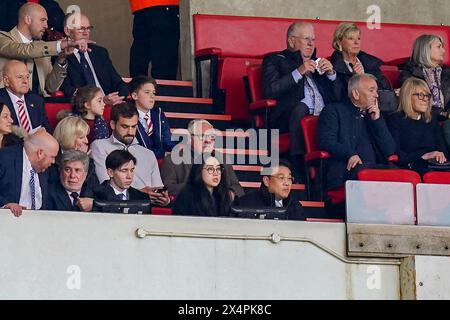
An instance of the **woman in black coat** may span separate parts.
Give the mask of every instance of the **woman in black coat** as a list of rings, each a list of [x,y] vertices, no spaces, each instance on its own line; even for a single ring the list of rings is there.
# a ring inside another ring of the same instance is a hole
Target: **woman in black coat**
[[[173,214],[199,216],[229,216],[231,203],[232,202],[228,184],[226,177],[224,173],[225,168],[215,157],[211,156],[202,157],[203,160],[201,164],[194,164],[191,170],[188,181],[178,196],[173,207]]]
[[[336,29],[333,38],[332,46],[335,50],[331,57],[331,62],[341,81],[343,90],[340,94],[340,101],[346,99],[347,95],[347,88],[349,79],[355,74],[361,74],[366,73],[374,75],[376,77],[379,90],[391,90],[392,88],[389,81],[380,70],[380,66],[384,63],[380,59],[361,50],[361,31],[355,23],[341,23]]]
[[[431,109],[431,94],[426,82],[416,78],[410,78],[403,83],[400,92],[400,99],[399,110],[388,118],[388,126],[396,143],[396,152],[399,157],[399,166],[411,169],[423,174],[429,171],[428,166],[430,160],[439,163],[443,163],[447,161],[447,152],[442,131],[437,120],[437,116],[432,114]]]

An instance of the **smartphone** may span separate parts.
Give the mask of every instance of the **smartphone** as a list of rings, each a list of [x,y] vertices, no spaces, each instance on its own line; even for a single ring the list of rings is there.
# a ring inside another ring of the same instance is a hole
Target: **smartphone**
[[[155,190],[156,193],[161,193],[168,190],[168,187],[165,186],[161,188]]]

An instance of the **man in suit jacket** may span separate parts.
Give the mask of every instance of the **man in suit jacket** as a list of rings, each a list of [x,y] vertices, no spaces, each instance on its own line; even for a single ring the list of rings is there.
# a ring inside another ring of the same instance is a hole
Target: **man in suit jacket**
[[[34,132],[38,127],[42,126],[49,132],[53,132],[53,129],[49,123],[45,110],[43,98],[29,91],[29,74],[26,66],[22,61],[15,60],[8,61],[3,70],[3,79],[5,86],[5,88],[0,89],[0,101],[6,104],[10,110],[13,123],[23,128],[28,133]]]
[[[2,70],[5,63],[11,59],[17,59],[25,62],[30,74],[30,88],[37,94],[44,96],[48,96],[59,89],[66,75],[67,67],[66,56],[72,53],[74,46],[83,51],[87,50],[87,42],[84,40],[80,41],[68,40],[51,41],[47,42],[41,41],[44,33],[48,27],[47,22],[48,20],[46,11],[41,5],[30,2],[23,5],[19,11],[18,25],[9,32],[0,32],[0,70]],[[57,56],[56,64],[52,65],[51,56]],[[0,73],[0,87],[3,87],[2,76]]]
[[[108,175],[110,179],[103,182],[100,188],[95,191],[94,196],[95,200],[112,201],[134,201],[145,200],[150,201],[150,198],[148,194],[140,191],[131,187],[133,181],[136,162],[136,158],[129,152],[124,150],[114,150],[107,157],[105,163]]]
[[[60,89],[69,97],[73,96],[76,89],[87,85],[94,85],[102,89],[105,95],[104,102],[109,105],[115,105],[123,102],[124,98],[128,96],[128,88],[114,67],[106,49],[100,46],[90,44],[90,52],[83,53],[76,49],[67,59],[68,65],[67,76]],[[72,22],[74,13],[66,18],[65,33],[72,39],[77,40],[89,40],[90,32],[93,27],[90,24],[88,17],[82,14],[80,16],[80,26],[74,26]]]
[[[59,150],[59,146],[56,140],[48,133],[43,129],[41,129],[26,138],[23,146],[17,145],[0,149],[0,207],[9,208],[16,217],[22,215],[22,209],[31,209],[35,210],[48,208],[48,175],[46,170],[50,165],[54,163]]]
[[[89,168],[89,158],[87,154],[77,150],[65,150],[60,156],[58,160],[59,172],[59,180],[52,183],[50,187],[51,192],[49,198],[49,204],[47,209],[51,210],[66,211],[82,211],[87,212],[92,211],[93,201],[93,191],[83,186],[85,182]]]
[[[273,129],[280,129],[280,132],[290,132],[290,151],[294,174],[296,178],[300,178],[300,162],[303,161],[304,147],[303,135],[299,123],[304,116],[312,114],[317,116],[327,104],[334,101],[336,97],[335,93],[339,92],[339,81],[331,63],[323,57],[317,64],[314,27],[309,23],[293,23],[287,30],[287,49],[281,52],[267,55],[264,59],[262,69],[263,75],[263,90],[265,98],[277,100],[277,106],[270,111],[268,126]]]
[[[324,109],[319,118],[318,129],[318,138],[319,148],[329,152],[332,156],[327,162],[326,188],[330,190],[343,185],[347,179],[357,179],[357,172],[366,167],[373,167],[386,166],[388,157],[396,152],[395,143],[380,112],[378,105],[378,98],[376,78],[370,74],[355,75],[349,80],[348,93],[351,103],[345,102],[331,104]]]

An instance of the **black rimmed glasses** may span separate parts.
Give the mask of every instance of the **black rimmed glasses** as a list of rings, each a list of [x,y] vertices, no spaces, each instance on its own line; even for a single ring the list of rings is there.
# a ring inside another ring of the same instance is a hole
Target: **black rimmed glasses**
[[[415,96],[420,100],[424,101],[428,101],[430,100],[432,96],[431,94],[418,93],[414,93],[411,95]]]
[[[81,32],[91,32],[94,28],[94,26],[86,26],[88,27],[83,27],[75,28],[76,31]]]
[[[202,168],[208,172],[208,174],[212,175],[216,173],[216,174],[221,175],[224,171],[224,167],[220,166],[221,167],[208,167]]]

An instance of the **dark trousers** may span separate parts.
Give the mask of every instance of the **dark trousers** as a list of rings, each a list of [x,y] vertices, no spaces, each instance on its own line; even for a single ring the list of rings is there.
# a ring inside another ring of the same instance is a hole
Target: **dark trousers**
[[[173,80],[177,78],[178,62],[178,50],[180,34],[179,25],[179,6],[157,6],[139,10],[134,13],[133,28],[133,42],[130,51],[130,76],[135,77],[139,75],[148,75],[148,71],[149,63],[152,63],[151,76],[156,79],[164,79]]]

